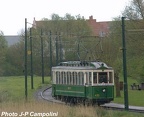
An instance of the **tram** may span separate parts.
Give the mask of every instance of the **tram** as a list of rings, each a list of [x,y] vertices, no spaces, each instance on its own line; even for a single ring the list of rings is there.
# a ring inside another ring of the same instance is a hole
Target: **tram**
[[[101,105],[102,104],[107,103],[113,100],[114,98],[114,71],[112,68],[112,67],[107,66],[104,62],[94,61],[96,62],[88,61],[69,61],[65,62],[61,62],[58,66],[52,67],[52,96],[57,99],[61,100],[67,103],[74,104],[79,103],[83,103],[84,105],[95,104]]]

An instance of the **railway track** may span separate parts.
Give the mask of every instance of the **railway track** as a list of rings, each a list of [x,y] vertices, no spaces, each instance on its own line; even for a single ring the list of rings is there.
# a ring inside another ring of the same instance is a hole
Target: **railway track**
[[[109,103],[109,107],[108,105],[106,106],[107,105],[102,105],[102,107],[108,110],[112,110],[125,111],[124,106],[122,107],[121,108],[120,104],[115,104],[118,106],[114,106],[113,103]],[[144,112],[143,108],[142,110],[141,107],[131,108],[131,106],[130,106],[128,111],[131,112],[140,113],[144,113]]]
[[[65,102],[60,101],[53,98],[51,94],[52,90],[51,86],[48,87],[44,89],[40,92],[40,95],[42,99],[50,102],[62,104],[65,104]],[[124,106],[125,105],[113,103],[106,103],[108,104],[101,105],[101,107],[109,110],[112,110],[125,111]],[[144,113],[144,107],[133,106],[129,106],[129,111],[128,109],[129,112]]]
[[[52,90],[51,86],[50,86],[46,88],[40,92],[40,95],[42,99],[50,102],[56,103],[65,104],[65,103],[60,101],[53,98],[51,94]]]

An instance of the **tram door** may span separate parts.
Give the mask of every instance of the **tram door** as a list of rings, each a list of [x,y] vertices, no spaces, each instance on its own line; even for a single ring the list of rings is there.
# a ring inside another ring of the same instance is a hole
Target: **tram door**
[[[108,76],[107,72],[99,72],[98,75],[98,83],[102,85],[99,86],[99,93],[101,98],[107,98],[108,89],[106,84],[108,83],[108,77],[106,76]]]
[[[92,98],[92,73],[91,72],[87,72],[86,75],[86,94],[88,98]]]

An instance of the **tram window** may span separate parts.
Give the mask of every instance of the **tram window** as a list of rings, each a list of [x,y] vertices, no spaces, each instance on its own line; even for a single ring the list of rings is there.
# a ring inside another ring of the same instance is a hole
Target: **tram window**
[[[79,74],[79,85],[81,85],[81,71]]]
[[[97,83],[97,72],[93,72],[93,83]]]
[[[72,78],[71,71],[69,77],[70,77],[69,80],[70,78],[69,83],[70,84],[72,84]]]
[[[75,72],[73,72],[73,85],[75,85]]]
[[[84,76],[83,72],[80,72],[79,75],[80,76],[79,79],[79,85],[83,85],[84,83]]]
[[[78,73],[74,72],[73,77],[73,84],[76,85],[76,78],[77,80],[76,74]]]
[[[61,72],[61,84],[63,84],[63,72]]]
[[[75,83],[77,86],[77,79],[78,77],[77,72],[75,72]]]
[[[82,85],[82,77],[79,77],[79,85]]]
[[[79,85],[80,74],[78,72],[77,75],[77,85]]]
[[[65,76],[66,82],[65,84],[67,84],[67,72],[65,72]]]
[[[62,73],[60,71],[60,84],[62,84]]]
[[[99,72],[99,83],[107,83],[108,81],[107,76],[107,72]]]
[[[113,77],[112,72],[109,72],[109,83],[113,83]]]
[[[93,83],[92,82],[92,77],[90,76],[92,76],[90,71],[89,74],[89,84]]]
[[[57,81],[59,81],[58,84],[61,84],[60,73],[59,71],[58,74],[59,77],[58,78],[59,80]]]
[[[56,84],[58,84],[58,72],[56,72]]]
[[[82,78],[82,86],[84,83],[84,75]]]
[[[65,71],[63,75],[64,79],[63,77],[64,81],[63,83],[66,84],[66,74]]]
[[[90,84],[89,83],[88,71],[87,73],[86,71],[86,85]]]
[[[69,81],[70,77],[70,72],[67,72],[67,84],[70,84],[70,79]]]

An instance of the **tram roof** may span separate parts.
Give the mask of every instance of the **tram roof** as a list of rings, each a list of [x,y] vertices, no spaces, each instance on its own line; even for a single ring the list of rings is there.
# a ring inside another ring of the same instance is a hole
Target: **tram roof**
[[[66,62],[63,62],[59,63],[59,65],[52,68],[63,69],[79,69],[77,70],[84,69],[82,70],[87,69],[87,70],[90,69],[111,69],[113,68],[108,66],[103,62],[96,62],[98,61],[94,62],[91,62],[87,61],[89,62],[85,61],[70,61]]]

